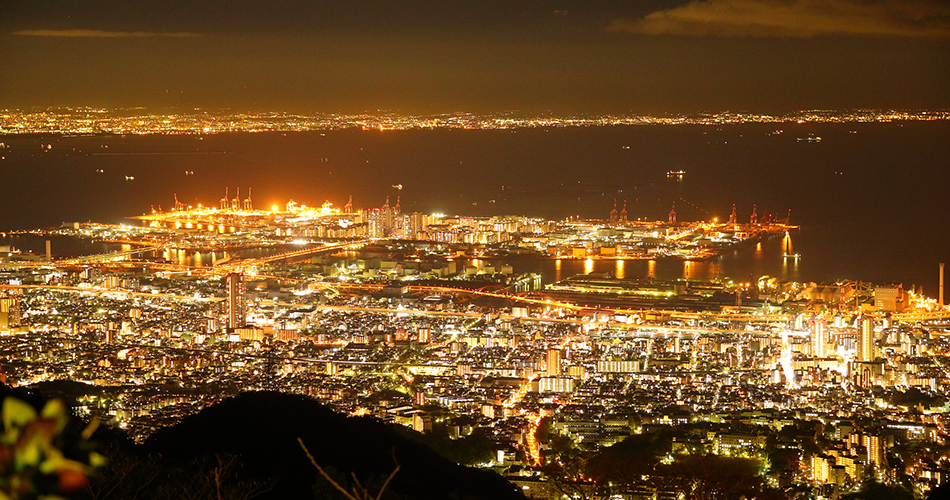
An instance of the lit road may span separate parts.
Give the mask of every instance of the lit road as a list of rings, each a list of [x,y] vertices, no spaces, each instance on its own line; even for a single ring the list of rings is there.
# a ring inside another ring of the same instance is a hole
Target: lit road
[[[536,414],[530,414],[528,417],[528,424],[525,432],[526,450],[530,464],[536,466],[541,466],[541,460],[540,447],[536,437],[537,431],[540,425],[541,417]]]

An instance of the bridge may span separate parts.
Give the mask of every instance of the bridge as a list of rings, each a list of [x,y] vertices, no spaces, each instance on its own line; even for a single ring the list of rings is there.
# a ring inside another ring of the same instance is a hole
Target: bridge
[[[248,259],[234,260],[215,266],[215,270],[226,270],[230,271],[246,268],[257,265],[300,258],[325,253],[330,253],[345,250],[351,250],[359,248],[365,245],[369,241],[365,239],[361,239],[329,245],[320,246],[285,252],[252,259]]]
[[[114,261],[123,260],[131,256],[151,252],[160,251],[165,248],[165,245],[150,245],[128,250],[98,254],[88,255],[71,259],[56,261],[56,264],[71,265],[97,263],[102,263]]]

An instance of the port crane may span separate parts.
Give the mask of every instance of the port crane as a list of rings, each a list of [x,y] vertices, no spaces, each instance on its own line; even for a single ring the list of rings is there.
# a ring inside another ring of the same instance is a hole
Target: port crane
[[[252,210],[251,189],[249,186],[248,191],[248,196],[243,201],[243,209],[246,211],[250,211]]]

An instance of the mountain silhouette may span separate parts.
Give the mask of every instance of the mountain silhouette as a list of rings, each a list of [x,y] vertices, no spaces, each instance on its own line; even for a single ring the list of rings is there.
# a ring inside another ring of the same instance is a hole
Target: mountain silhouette
[[[236,457],[245,478],[266,482],[273,487],[256,498],[315,498],[336,495],[335,491],[310,462],[297,440],[301,438],[317,463],[348,488],[353,474],[374,495],[381,484],[395,468],[397,460],[400,468],[386,489],[387,497],[422,499],[524,499],[523,493],[496,473],[461,466],[439,455],[431,449],[404,436],[391,426],[369,417],[346,417],[308,397],[272,392],[247,392],[213,405],[171,427],[160,429],[143,444],[143,453],[180,463],[215,456]]]

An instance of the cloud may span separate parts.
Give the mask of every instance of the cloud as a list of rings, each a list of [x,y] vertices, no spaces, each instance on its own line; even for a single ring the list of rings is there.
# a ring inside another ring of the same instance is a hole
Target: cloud
[[[607,27],[608,31],[655,35],[673,35],[743,37],[792,37],[807,38],[819,35],[857,35],[944,38],[950,38],[950,4],[930,2],[925,0],[695,0],[676,8],[654,12],[641,19],[633,20],[618,19]]]
[[[124,32],[80,29],[68,30],[49,30],[41,29],[39,30],[22,30],[12,33],[16,35],[31,36],[56,37],[106,38],[143,38],[158,37],[185,38],[200,37],[204,35],[185,32],[168,33],[144,32],[139,31],[131,32]]]

